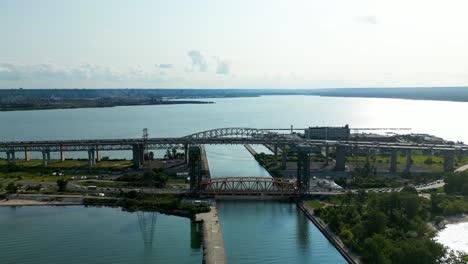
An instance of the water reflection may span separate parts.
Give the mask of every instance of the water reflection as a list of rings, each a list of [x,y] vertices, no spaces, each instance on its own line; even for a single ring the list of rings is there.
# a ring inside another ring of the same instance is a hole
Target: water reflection
[[[157,217],[157,213],[155,212],[143,212],[140,211],[136,212],[138,218],[138,222],[143,241],[144,243],[145,251],[151,251],[154,237],[155,228]]]
[[[201,249],[202,243],[202,225],[199,223],[193,222],[192,220],[190,229],[191,233],[191,248],[194,249]]]

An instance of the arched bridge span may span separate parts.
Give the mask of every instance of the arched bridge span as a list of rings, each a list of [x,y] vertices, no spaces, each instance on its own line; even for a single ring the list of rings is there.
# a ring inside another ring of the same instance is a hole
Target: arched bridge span
[[[208,139],[228,137],[276,137],[280,135],[278,133],[270,131],[267,129],[245,128],[239,127],[231,127],[229,128],[220,128],[203,131],[188,135],[183,138],[192,139]]]

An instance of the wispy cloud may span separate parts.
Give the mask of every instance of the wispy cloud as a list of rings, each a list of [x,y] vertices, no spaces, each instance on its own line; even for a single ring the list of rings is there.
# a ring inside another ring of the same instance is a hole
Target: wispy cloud
[[[50,63],[40,64],[24,65],[5,63],[0,63],[0,80],[3,81],[39,80],[70,81],[84,80],[105,81],[138,80],[144,80],[153,78],[152,74],[143,70],[136,68],[131,68],[125,71],[117,71],[109,67],[89,64],[75,65],[59,65]]]
[[[228,61],[224,60],[217,59],[217,67],[216,72],[217,74],[226,75],[230,73],[230,63]]]
[[[157,64],[155,65],[157,68],[164,69],[169,69],[173,68],[173,65],[171,64]]]
[[[363,16],[357,17],[354,19],[358,22],[371,24],[376,25],[381,23],[378,17],[377,17],[373,15],[369,15],[367,16]]]
[[[192,50],[188,52],[188,56],[189,56],[192,62],[192,69],[198,68],[198,71],[202,72],[206,72],[208,69],[208,65],[206,61],[200,51],[196,50]]]

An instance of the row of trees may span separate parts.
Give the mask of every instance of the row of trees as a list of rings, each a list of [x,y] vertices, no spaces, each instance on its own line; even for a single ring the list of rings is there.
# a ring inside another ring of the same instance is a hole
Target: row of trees
[[[121,181],[123,181],[130,182],[132,186],[141,186],[156,187],[160,188],[165,187],[169,179],[169,177],[164,171],[162,168],[154,168],[153,170],[147,171],[142,175],[136,175],[138,174],[130,175],[125,175],[121,176],[116,180]]]
[[[466,170],[465,172],[455,173],[451,173],[447,175],[446,175],[444,180],[445,184],[444,189],[447,194],[456,194],[468,196],[468,173]]]

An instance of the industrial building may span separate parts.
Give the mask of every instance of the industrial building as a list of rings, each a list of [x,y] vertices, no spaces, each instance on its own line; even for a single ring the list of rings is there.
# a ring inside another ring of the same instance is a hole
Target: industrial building
[[[350,129],[348,125],[347,125],[343,127],[310,127],[306,129],[304,135],[306,139],[312,139],[333,140],[344,140],[349,138],[350,136]]]

